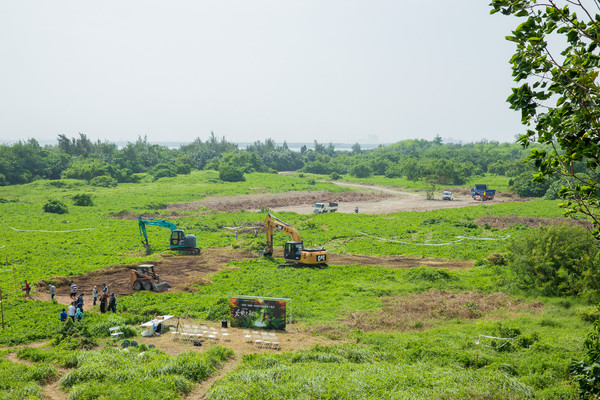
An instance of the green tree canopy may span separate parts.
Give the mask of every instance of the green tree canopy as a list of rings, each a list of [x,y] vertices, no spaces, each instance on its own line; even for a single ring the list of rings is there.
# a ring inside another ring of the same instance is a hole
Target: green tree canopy
[[[520,111],[522,122],[529,129],[517,139],[524,146],[537,142],[548,145],[548,149],[533,148],[530,157],[534,160],[539,170],[535,180],[543,181],[555,174],[560,174],[568,178],[567,183],[560,191],[560,196],[567,200],[564,205],[567,215],[585,214],[593,220],[595,237],[600,240],[600,220],[599,177],[596,172],[600,166],[600,89],[597,81],[600,63],[599,51],[600,37],[600,23],[597,16],[600,6],[598,2],[563,1],[513,0],[491,0],[492,12],[515,16],[524,20],[506,39],[516,44],[516,50],[511,59],[513,75],[520,86],[512,89],[512,93],[508,99],[511,108]],[[578,162],[583,162],[587,168],[584,174],[576,174],[574,163]]]

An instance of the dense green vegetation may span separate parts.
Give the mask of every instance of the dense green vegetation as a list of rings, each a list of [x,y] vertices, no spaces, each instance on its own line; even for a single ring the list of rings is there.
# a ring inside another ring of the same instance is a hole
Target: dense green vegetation
[[[0,367],[3,371],[12,372],[11,381],[0,388],[7,399],[44,398],[37,383],[55,380],[57,375],[56,367],[69,368],[70,372],[61,378],[59,384],[62,389],[68,392],[70,399],[83,399],[106,398],[122,399],[145,398],[178,399],[190,393],[194,384],[205,380],[219,369],[223,362],[232,356],[231,350],[220,347],[214,347],[202,353],[190,351],[174,356],[170,356],[155,348],[149,349],[144,345],[122,349],[110,348],[95,351],[27,348],[18,351],[17,356],[21,359],[36,363],[33,367],[14,363],[0,359]]]
[[[290,190],[347,190],[328,183],[309,183],[311,179],[259,173],[248,174],[246,182],[224,183],[216,179],[216,172],[204,171],[174,178],[163,178],[159,181],[120,185],[114,188],[97,188],[78,181],[38,181],[24,185],[0,188],[0,211],[5,217],[1,229],[6,265],[0,272],[0,277],[11,280],[13,267],[18,281],[48,279],[54,276],[75,275],[113,264],[127,264],[148,260],[138,239],[137,215],[145,214],[170,220],[188,233],[197,234],[200,247],[242,246],[257,251],[264,247],[264,237],[255,238],[251,235],[242,235],[238,244],[233,233],[222,228],[229,226],[263,226],[265,213],[240,212],[225,214],[191,214],[178,216],[165,209],[168,203],[197,201],[208,195],[246,194],[254,192],[253,188],[261,188],[271,192]],[[304,241],[327,247],[330,251],[355,254],[384,255],[405,255],[454,259],[482,259],[492,252],[503,252],[507,241],[477,240],[465,239],[456,245],[428,246],[457,240],[457,236],[503,239],[506,235],[518,236],[526,233],[527,227],[518,224],[501,231],[485,225],[478,225],[474,222],[484,216],[509,217],[513,215],[536,217],[557,217],[561,214],[553,201],[537,201],[500,204],[492,207],[485,205],[420,213],[411,212],[388,215],[353,215],[341,214],[301,215],[283,213],[279,217],[301,230]],[[74,194],[89,194],[95,206],[70,206],[67,214],[44,213],[43,206],[50,197],[72,205]],[[167,248],[167,232],[160,228],[148,229],[149,241],[156,249]],[[287,240],[286,235],[275,235],[277,247]],[[385,241],[366,236],[361,233],[395,241]]]
[[[129,336],[138,333],[137,325],[151,315],[167,313],[200,321],[217,321],[228,317],[230,296],[243,295],[291,298],[292,330],[310,331],[340,343],[285,353],[244,356],[239,368],[218,382],[209,394],[210,398],[341,398],[509,398],[576,399],[578,390],[568,375],[571,359],[582,359],[584,338],[598,312],[570,290],[538,293],[538,283],[526,281],[517,260],[510,257],[513,249],[522,245],[527,256],[527,239],[544,239],[535,219],[561,217],[556,201],[539,200],[431,211],[378,215],[277,213],[278,217],[298,228],[307,244],[323,245],[329,252],[378,256],[405,255],[423,259],[423,266],[406,269],[332,263],[327,269],[281,269],[277,260],[234,261],[189,292],[145,293],[119,298],[119,315],[86,312],[84,322],[61,324],[58,319],[60,304],[21,299],[20,282],[85,273],[105,266],[144,262],[168,254],[167,230],[148,228],[149,240],[157,252],[146,257],[138,238],[137,216],[143,214],[168,220],[198,237],[199,247],[245,248],[256,252],[264,246],[264,235],[236,234],[224,227],[263,225],[266,210],[222,213],[195,207],[169,209],[170,204],[196,201],[212,196],[300,190],[349,190],[322,181],[318,175],[290,176],[248,171],[243,182],[223,182],[216,171],[192,171],[188,174],[159,178],[141,173],[138,182],[101,187],[72,179],[44,181],[0,188],[1,242],[0,286],[4,296],[5,329],[0,329],[0,345],[11,346],[49,339],[45,347],[20,349],[15,356],[34,364],[20,364],[8,359],[8,351],[0,352],[0,372],[12,376],[0,385],[0,398],[43,398],[45,385],[59,380],[59,387],[75,399],[144,397],[181,398],[232,356],[231,351],[219,348],[170,356],[159,349],[137,348],[121,351],[107,338],[110,326],[121,326]],[[474,261],[474,268],[442,270],[425,266],[430,257]],[[576,254],[566,245],[544,254],[546,268],[564,253]],[[50,198],[69,206],[65,214],[43,212]],[[377,184],[396,186],[401,178],[377,177]],[[280,247],[289,237],[276,233],[275,246]],[[581,236],[562,227],[549,229]],[[478,335],[510,338],[495,341]],[[410,311],[418,307],[430,307],[429,311]],[[506,184],[506,176],[492,182]],[[356,181],[344,174],[341,179]]]
[[[535,170],[534,164],[524,164],[525,151],[517,145],[488,142],[464,144],[443,144],[439,138],[433,141],[419,140],[408,140],[371,150],[361,150],[358,144],[350,151],[336,151],[332,144],[324,145],[315,141],[313,148],[303,147],[300,152],[291,151],[285,143],[278,147],[273,140],[255,143],[242,150],[224,139],[218,140],[214,134],[205,142],[199,139],[178,149],[173,149],[151,144],[140,138],[120,149],[114,144],[90,141],[83,133],[79,138],[68,139],[63,135],[59,136],[57,145],[41,147],[34,139],[9,146],[0,144],[0,185],[22,184],[40,179],[80,179],[99,187],[108,187],[127,182],[139,182],[141,173],[147,173],[154,180],[188,174],[193,170],[217,170],[221,180],[231,182],[243,181],[245,174],[255,172],[284,171],[299,171],[304,173],[349,175],[362,179],[374,176],[384,176],[388,178],[402,178],[410,182],[421,182],[430,185],[461,185],[486,173],[520,179],[530,177]],[[531,193],[519,189],[521,195],[531,197]]]
[[[369,398],[386,399],[479,398],[526,399],[577,399],[577,389],[570,383],[568,369],[569,357],[580,356],[582,340],[578,330],[587,328],[587,324],[573,319],[574,309],[551,305],[544,313],[529,312],[508,322],[490,320],[474,321],[455,320],[425,332],[396,333],[366,332],[358,331],[351,335],[355,344],[315,348],[277,355],[245,355],[240,368],[212,387],[209,399],[228,399],[327,398],[346,399]],[[513,339],[495,340],[480,338],[480,334]]]

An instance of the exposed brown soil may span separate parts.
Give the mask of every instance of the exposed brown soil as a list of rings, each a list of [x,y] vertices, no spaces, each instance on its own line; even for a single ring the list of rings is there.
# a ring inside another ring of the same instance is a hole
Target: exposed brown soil
[[[179,256],[165,257],[159,261],[151,261],[147,263],[155,265],[155,271],[162,281],[168,282],[172,288],[170,291],[189,291],[194,284],[201,284],[210,282],[208,277],[220,270],[225,268],[228,262],[234,260],[244,260],[256,258],[257,255],[247,251],[223,248],[208,248],[202,250],[201,255],[191,256]],[[134,292],[130,282],[130,269],[142,263],[126,265],[115,265],[93,271],[83,275],[51,278],[56,284],[56,301],[62,304],[67,304],[71,303],[70,294],[70,283],[72,279],[78,285],[78,293],[84,293],[84,310],[91,309],[92,301],[92,289],[96,285],[100,293],[105,282],[110,292],[119,297],[130,295]],[[45,300],[49,299],[46,282],[42,281],[37,282],[38,289],[34,295],[34,299]]]
[[[501,217],[484,216],[475,221],[479,225],[483,225],[487,224],[495,228],[504,229],[518,224],[530,227],[538,227],[542,226],[563,224],[575,226],[576,225],[591,228],[591,223],[587,221],[582,221],[564,218],[555,218],[551,219],[547,218],[521,217],[512,215],[514,216]]]
[[[168,205],[167,210],[174,212],[198,210],[204,209],[211,210],[217,210],[223,212],[236,212],[243,209],[254,211],[264,209],[277,209],[283,207],[306,205],[310,206],[312,213],[312,205],[317,202],[348,202],[352,203],[363,202],[378,201],[392,196],[392,194],[376,192],[348,192],[334,193],[327,191],[295,191],[289,192],[272,194],[264,193],[245,195],[212,197],[207,199],[189,203],[176,203]]]
[[[472,200],[469,188],[451,188],[453,201],[441,201],[441,192],[446,189],[440,188],[433,200],[427,200],[424,191],[405,191],[401,188],[376,186],[372,184],[339,182],[333,181],[337,185],[356,189],[360,191],[335,193],[324,191],[296,191],[273,194],[269,193],[257,193],[245,195],[210,197],[206,199],[194,202],[169,204],[167,208],[174,216],[193,213],[205,214],[215,212],[236,212],[241,210],[258,211],[268,209],[274,212],[289,211],[301,214],[313,214],[313,204],[317,202],[337,202],[339,213],[354,213],[356,206],[362,214],[386,214],[407,211],[424,211],[449,208],[456,208],[486,204],[496,204],[505,202],[528,201],[510,193],[497,193],[495,199],[483,202]],[[117,218],[138,218],[130,212],[122,212],[113,216]]]
[[[223,269],[236,267],[227,267],[227,262],[246,260],[257,258],[258,254],[242,250],[227,248],[208,248],[202,250],[202,254],[195,256],[178,256],[166,257],[159,261],[153,261],[147,262],[155,265],[155,271],[159,276],[161,280],[169,283],[171,287],[170,292],[178,292],[193,291],[195,285],[202,285],[211,283],[210,276]],[[93,271],[83,275],[51,278],[56,284],[56,301],[61,304],[67,304],[71,303],[70,294],[70,283],[72,279],[78,285],[78,293],[84,293],[84,310],[92,309],[92,290],[95,284],[100,292],[104,283],[108,286],[110,292],[114,292],[119,297],[130,295],[134,292],[130,282],[130,269],[140,264],[116,265]],[[363,265],[380,266],[394,268],[411,268],[419,266],[426,266],[447,269],[466,269],[472,267],[472,261],[422,258],[398,256],[373,256],[338,254],[330,254],[330,265]],[[39,300],[49,300],[46,281],[39,281],[33,298]],[[283,249],[275,249],[274,257],[283,257]]]
[[[369,331],[387,329],[397,331],[402,331],[429,328],[436,321],[456,318],[471,319],[476,319],[497,310],[515,310],[527,308],[536,309],[543,308],[540,302],[527,303],[512,299],[503,293],[484,294],[476,292],[454,293],[432,289],[425,293],[408,295],[400,297],[392,297],[384,299],[384,307],[380,310],[355,312],[342,321],[348,327]]]

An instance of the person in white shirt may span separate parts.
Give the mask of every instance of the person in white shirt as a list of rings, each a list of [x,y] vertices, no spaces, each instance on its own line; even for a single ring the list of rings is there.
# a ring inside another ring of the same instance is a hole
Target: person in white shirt
[[[56,289],[56,288],[53,284],[49,284],[49,289],[51,297],[51,300],[54,300]]]
[[[69,305],[68,310],[67,314],[73,321],[75,320],[76,308],[74,302],[73,302]]]

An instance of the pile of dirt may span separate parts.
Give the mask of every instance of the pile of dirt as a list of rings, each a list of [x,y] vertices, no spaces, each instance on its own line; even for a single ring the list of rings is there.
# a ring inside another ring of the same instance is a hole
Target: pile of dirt
[[[372,331],[384,329],[403,331],[428,328],[436,321],[458,318],[469,319],[475,319],[496,310],[516,310],[526,308],[538,309],[542,308],[541,302],[527,303],[512,299],[503,293],[484,294],[476,292],[454,293],[432,289],[425,293],[392,297],[384,299],[384,307],[380,310],[355,312],[342,321],[347,327],[360,329],[364,331]]]
[[[481,226],[487,225],[494,228],[505,229],[515,225],[523,225],[536,228],[541,226],[554,225],[560,225],[583,226],[587,228],[591,228],[591,222],[562,218],[555,218],[551,219],[547,218],[523,217],[511,215],[513,216],[501,217],[484,216],[475,221],[475,223]]]
[[[393,196],[389,193],[361,192],[348,192],[334,193],[327,191],[295,191],[275,194],[255,194],[231,196],[225,196],[213,197],[198,201],[186,203],[176,203],[168,205],[167,210],[174,212],[202,210],[216,210],[224,212],[236,212],[241,210],[258,211],[262,209],[272,209],[276,208],[300,205],[311,205],[317,202],[351,202],[374,201]]]

